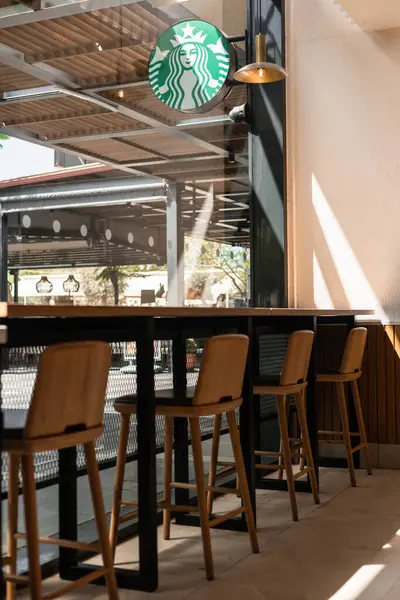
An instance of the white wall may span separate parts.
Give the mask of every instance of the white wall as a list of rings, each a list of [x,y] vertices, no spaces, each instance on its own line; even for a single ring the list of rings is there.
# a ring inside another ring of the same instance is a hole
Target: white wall
[[[400,322],[400,29],[364,33],[332,0],[287,0],[289,12],[288,27],[288,92],[289,196],[294,202],[293,223],[293,247],[296,257],[292,275],[298,306],[377,308],[380,315],[392,322]]]

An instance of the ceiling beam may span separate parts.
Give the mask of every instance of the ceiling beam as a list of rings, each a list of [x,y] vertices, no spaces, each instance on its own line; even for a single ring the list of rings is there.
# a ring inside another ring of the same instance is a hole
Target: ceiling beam
[[[18,127],[7,127],[5,128],[1,128],[1,132],[9,136],[26,141],[57,150],[66,150],[71,154],[79,157],[86,158],[97,161],[110,166],[115,169],[123,171],[135,176],[145,177],[149,176],[148,172],[131,167],[122,165],[93,154],[80,150],[78,151],[68,148],[58,147],[57,145],[51,142],[40,139],[37,135],[28,132]]]
[[[3,44],[0,44],[0,63],[4,64],[45,82],[55,85],[62,85],[74,89],[76,89],[80,87],[72,76],[64,72],[44,64],[45,63],[39,63],[33,65],[26,61],[24,54],[9,47]]]
[[[102,134],[91,134],[79,136],[58,138],[54,139],[54,143],[60,144],[69,143],[101,140],[108,138],[117,138],[143,136],[165,132],[165,128],[161,127],[152,127],[145,129],[136,129],[118,132],[109,132]],[[198,128],[199,127],[206,128],[225,123],[226,124],[232,123],[229,116],[223,116],[217,121],[209,117],[204,117],[201,124],[199,123],[201,116],[194,124],[191,119],[186,122],[185,120],[178,122],[176,126],[170,128],[173,133],[176,130],[184,131]]]
[[[105,41],[101,43],[101,50],[95,42],[82,45],[73,46],[62,50],[54,50],[54,52],[43,52],[33,55],[29,55],[31,64],[37,64],[38,62],[49,61],[56,61],[62,59],[73,57],[73,58],[84,57],[88,55],[98,55],[99,52],[104,53],[117,50],[121,51],[126,48],[133,48],[137,46],[143,47],[147,44],[132,38],[131,40],[124,39],[120,40]]]
[[[216,159],[215,154],[208,155],[200,154],[202,155],[179,156],[171,158],[158,159],[154,160],[147,160],[126,162],[122,163],[126,166],[134,167],[138,167],[142,166],[144,167],[158,165],[164,165],[178,162],[179,164],[188,162],[193,161],[207,161]]]

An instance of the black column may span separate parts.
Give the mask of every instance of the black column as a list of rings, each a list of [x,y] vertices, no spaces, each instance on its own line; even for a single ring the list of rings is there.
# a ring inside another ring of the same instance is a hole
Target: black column
[[[250,116],[249,139],[249,162],[251,229],[251,301],[253,306],[273,307],[278,306],[283,307],[287,305],[285,261],[285,82],[277,82],[261,85],[249,85],[249,112]],[[255,62],[255,36],[259,33],[264,33],[267,37],[267,47],[268,61],[284,65],[284,0],[249,0],[248,15],[248,62]]]
[[[18,303],[19,295],[19,272],[18,270],[14,270],[10,273],[12,273],[14,281],[14,286],[13,301],[16,305]]]
[[[3,214],[0,218],[0,270],[1,268],[0,277],[0,301],[4,302],[8,301],[8,235],[8,216]]]

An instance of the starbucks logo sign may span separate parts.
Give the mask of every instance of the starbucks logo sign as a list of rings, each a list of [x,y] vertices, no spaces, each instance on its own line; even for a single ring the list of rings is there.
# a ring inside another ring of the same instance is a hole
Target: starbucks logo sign
[[[223,99],[229,91],[227,83],[231,70],[234,66],[234,56],[230,46],[223,33],[215,26],[207,22],[199,20],[187,20],[176,24],[165,31],[160,37],[150,57],[149,64],[149,79],[151,87],[158,98],[165,104],[174,109],[190,113],[203,112],[209,110]]]

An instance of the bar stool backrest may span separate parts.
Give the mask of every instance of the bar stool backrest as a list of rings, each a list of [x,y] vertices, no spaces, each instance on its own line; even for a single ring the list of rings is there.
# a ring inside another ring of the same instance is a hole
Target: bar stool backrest
[[[39,438],[65,434],[100,426],[103,419],[105,396],[111,359],[111,349],[108,343],[97,341],[87,341],[87,342],[69,343],[48,347],[43,353],[40,360],[39,367],[31,403],[24,432],[24,438]]]
[[[348,335],[344,352],[340,369],[340,374],[346,374],[355,373],[361,371],[362,362],[366,344],[367,336],[367,329],[364,327],[358,327],[351,330]]]
[[[280,386],[295,385],[306,381],[310,360],[314,336],[314,332],[310,330],[301,330],[295,332],[290,335],[287,348],[283,367],[280,379]]]
[[[223,399],[237,400],[241,397],[249,344],[249,339],[246,335],[234,334],[216,336],[207,340],[202,359],[198,381],[193,400],[193,405],[205,405],[216,404]]]

